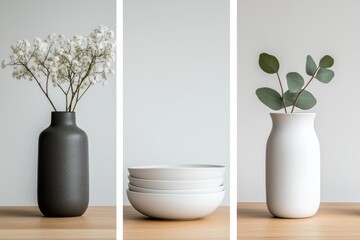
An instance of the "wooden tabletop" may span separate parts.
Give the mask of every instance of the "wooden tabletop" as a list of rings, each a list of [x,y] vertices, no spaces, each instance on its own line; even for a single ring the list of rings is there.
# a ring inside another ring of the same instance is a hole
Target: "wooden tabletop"
[[[225,206],[221,206],[210,215],[201,219],[186,221],[171,221],[151,219],[140,214],[132,206],[124,206],[123,212],[124,216],[124,221],[123,232],[124,240],[185,240],[194,239],[198,240],[205,239],[209,240],[213,239],[220,240],[228,240],[230,232],[229,225],[229,220],[230,216],[229,207]]]
[[[13,239],[24,240],[40,240],[44,239],[49,240],[55,239],[60,240],[70,239],[75,240],[99,240],[116,239],[116,212],[115,207],[89,207],[85,214],[81,217],[61,218],[46,218],[42,216],[37,207],[0,207],[0,239],[13,240]]]
[[[237,223],[238,239],[255,239],[278,240],[320,240],[324,239],[339,240],[360,240],[360,203],[322,203],[319,211],[313,218],[299,219],[286,219],[274,218],[267,210],[265,203],[238,203]]]

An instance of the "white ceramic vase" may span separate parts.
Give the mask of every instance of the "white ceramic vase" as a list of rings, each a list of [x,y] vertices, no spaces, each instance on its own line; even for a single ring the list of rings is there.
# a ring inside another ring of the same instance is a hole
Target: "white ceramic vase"
[[[276,113],[270,113],[273,124],[272,130],[268,139],[266,150],[266,193],[267,207],[271,214],[277,217],[288,218],[303,218],[310,217],[316,214],[320,204],[320,145],[314,127],[315,113],[294,113],[290,114]]]

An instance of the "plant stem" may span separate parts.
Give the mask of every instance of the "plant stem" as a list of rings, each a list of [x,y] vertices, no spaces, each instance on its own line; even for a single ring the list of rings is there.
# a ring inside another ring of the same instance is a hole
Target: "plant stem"
[[[54,43],[54,42],[53,40],[49,47],[46,55],[42,63],[42,65],[45,65],[45,62],[47,59],[51,49]]]
[[[46,84],[46,92],[48,95],[48,87],[49,79],[49,75],[47,75]]]
[[[22,63],[20,64],[25,67],[27,71],[31,74],[36,81],[42,91],[43,92],[50,103],[56,113],[57,110],[53,103],[46,92],[45,91],[36,77],[28,67],[28,66]]]
[[[281,90],[281,97],[282,103],[286,114],[287,113],[286,104],[285,106],[284,100],[284,96],[283,98],[284,94],[283,88],[280,77],[278,73],[279,72],[276,72],[277,78],[278,78]]]
[[[57,85],[64,94],[66,95],[66,93],[63,88],[62,88],[60,84],[57,84]]]
[[[84,81],[89,75],[92,68],[95,63],[96,58],[94,56],[87,70],[87,72],[86,72],[84,77],[82,77],[81,81],[77,85],[74,92],[73,93],[72,98],[71,96],[70,106],[70,110],[71,112],[71,108],[74,100],[76,96],[78,91],[79,91],[81,86]]]
[[[74,106],[73,111],[75,111],[75,109],[79,101],[87,91],[90,87],[92,85],[90,84],[84,91],[80,96],[78,94],[77,99]]]
[[[72,80],[69,76],[70,83],[69,81],[69,86],[66,92],[66,111],[68,111],[69,107],[69,101],[68,96],[70,92],[73,79]]]
[[[68,94],[65,94],[66,101],[65,106],[66,111],[65,109],[66,112],[68,109]]]
[[[311,82],[314,78],[315,77],[317,72],[320,68],[321,67],[318,67],[315,72],[311,77],[310,79],[303,89],[301,89],[301,90],[296,97],[293,105],[291,111],[292,114],[295,108],[295,106],[300,96]]]

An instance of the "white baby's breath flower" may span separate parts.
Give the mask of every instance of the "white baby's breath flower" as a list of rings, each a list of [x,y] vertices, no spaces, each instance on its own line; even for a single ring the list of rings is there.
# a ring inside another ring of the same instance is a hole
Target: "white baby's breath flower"
[[[30,47],[30,43],[26,38],[24,41],[25,46],[28,48]]]
[[[57,35],[58,34],[53,33],[51,35],[50,33],[47,37],[48,40],[53,41],[54,41]]]
[[[114,32],[110,30],[110,32],[109,30],[107,34],[109,38],[113,38],[114,36]]]
[[[8,64],[6,60],[2,60],[1,64],[1,68],[3,68],[4,69]]]
[[[62,91],[72,88],[77,91],[69,91],[67,111],[74,111],[75,103],[70,104],[71,101],[77,101],[75,96],[79,93],[81,94],[91,86],[100,83],[105,85],[110,74],[115,74],[114,70],[110,69],[112,63],[115,59],[115,49],[114,32],[105,27],[100,25],[91,31],[91,33],[87,36],[76,35],[71,38],[66,39],[64,35],[60,34],[50,34],[44,39],[37,37],[34,39],[32,44],[26,39],[18,41],[10,47],[12,51],[8,61],[3,60],[0,67],[13,66],[13,77],[16,79],[22,79],[33,80],[37,82],[43,90],[49,81],[55,87],[62,87]],[[47,96],[54,109],[55,107],[51,99]]]

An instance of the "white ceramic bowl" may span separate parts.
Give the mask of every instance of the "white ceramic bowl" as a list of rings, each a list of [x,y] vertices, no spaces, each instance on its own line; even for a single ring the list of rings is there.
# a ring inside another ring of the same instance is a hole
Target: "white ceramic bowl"
[[[225,166],[216,165],[194,164],[174,164],[172,165],[152,165],[146,166],[132,167],[128,168],[130,176],[143,179],[154,180],[179,181],[186,181],[203,180],[216,179],[224,177],[225,170]]]
[[[165,190],[183,190],[190,189],[211,188],[218,187],[223,184],[223,182],[224,178],[208,180],[204,181],[169,181],[155,180],[151,180],[136,178],[129,176],[128,177],[131,185],[138,187],[150,189]]]
[[[129,190],[132,191],[146,193],[165,194],[192,194],[211,193],[220,192],[224,190],[224,186],[222,185],[218,187],[210,188],[193,189],[181,190],[166,190],[150,189],[137,187],[130,184],[128,184]]]
[[[149,217],[164,219],[183,220],[197,219],[208,215],[214,211],[221,203],[224,197],[225,191],[215,193],[197,194],[155,194],[134,192],[127,189],[127,195],[130,202],[135,209],[141,213]]]

